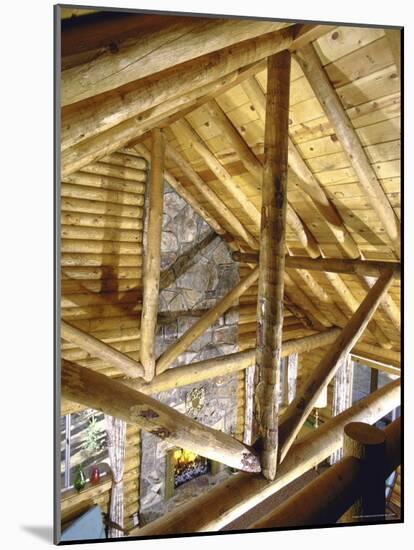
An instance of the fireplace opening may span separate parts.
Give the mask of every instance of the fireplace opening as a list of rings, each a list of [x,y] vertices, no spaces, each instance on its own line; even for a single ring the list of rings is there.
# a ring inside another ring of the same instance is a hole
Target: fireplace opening
[[[184,483],[202,475],[206,474],[209,470],[209,461],[205,458],[193,452],[182,449],[178,449],[173,452],[174,483],[174,488],[176,488]]]
[[[223,469],[223,465],[217,462],[210,460],[195,453],[181,448],[175,448],[167,452],[166,459],[165,499],[170,499],[177,488],[190,481],[206,474],[210,474],[214,475]]]

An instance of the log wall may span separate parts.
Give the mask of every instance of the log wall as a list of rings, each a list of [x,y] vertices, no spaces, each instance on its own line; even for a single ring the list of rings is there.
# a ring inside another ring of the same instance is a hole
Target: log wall
[[[145,185],[147,176],[146,161],[137,156],[116,153],[86,167],[81,171],[62,179],[61,188],[61,315],[63,320],[101,340],[135,360],[139,360],[140,338],[140,323],[142,304],[142,245]],[[125,472],[124,477],[125,518],[124,529],[133,528],[133,515],[138,512],[140,447],[140,433],[137,427],[128,426]],[[95,488],[91,488],[66,496],[62,503],[62,520],[66,521],[92,503],[99,504],[104,513],[108,512],[111,483],[107,481]],[[80,348],[62,339],[61,344],[62,357],[114,377],[120,376],[121,372],[102,360],[91,356]]]

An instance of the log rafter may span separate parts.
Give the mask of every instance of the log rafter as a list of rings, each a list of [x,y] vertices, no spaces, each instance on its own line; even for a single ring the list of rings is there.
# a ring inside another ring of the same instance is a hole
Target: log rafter
[[[280,427],[281,435],[280,460],[283,461],[296,436],[309,414],[321,391],[331,380],[339,367],[341,358],[347,354],[356,343],[375,312],[384,294],[392,283],[393,271],[387,271],[380,276],[375,284],[332,346],[324,356],[317,367],[303,385],[294,401],[287,409]]]
[[[372,207],[375,211],[391,241],[392,247],[399,258],[400,252],[400,224],[378,179],[372,167],[367,155],[353,126],[336,92],[331,83],[313,46],[308,44],[296,52],[296,57],[310,84],[316,96],[323,108],[334,129],[343,149],[358,177],[358,182],[363,192],[367,197]]]

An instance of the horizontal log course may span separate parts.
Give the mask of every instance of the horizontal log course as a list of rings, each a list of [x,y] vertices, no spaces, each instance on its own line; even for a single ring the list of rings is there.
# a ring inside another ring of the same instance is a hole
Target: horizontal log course
[[[131,155],[124,152],[115,152],[105,156],[100,159],[102,162],[119,166],[131,167],[138,170],[142,170],[146,171],[148,169],[148,165],[146,160],[135,155]]]
[[[92,214],[93,215],[98,214],[102,215],[117,216],[127,220],[132,218],[134,220],[143,218],[143,200],[141,200],[142,205],[127,205],[105,201],[85,198],[67,197],[61,196],[61,211],[64,212]]]
[[[265,480],[262,476],[240,473],[218,485],[206,494],[198,497],[144,527],[134,529],[130,534],[136,536],[144,536],[181,534],[224,530],[227,525],[321,462],[342,446],[345,425],[354,421],[359,421],[373,424],[400,404],[400,381],[394,381],[359,401],[349,409],[325,422],[321,427],[304,436],[293,445],[284,462],[280,464],[274,481]],[[198,514],[193,514],[196,508]]]
[[[75,184],[61,183],[61,193],[62,197],[69,198],[86,199],[96,201],[111,202],[124,205],[143,206],[144,202],[144,198],[143,194],[132,193],[123,191],[116,191],[114,190],[83,186]]]
[[[253,451],[229,435],[205,426],[164,404],[105,376],[70,362],[63,360],[61,371],[61,386],[62,396],[68,399],[77,401],[87,406],[104,412],[129,423],[136,424],[146,431],[155,435],[167,442],[238,469],[249,472],[260,472],[260,466],[258,458]]]
[[[89,165],[81,171],[72,173],[72,174],[61,177],[61,182],[76,184],[82,186],[94,187],[116,191],[121,191],[142,194],[145,192],[145,183],[127,180],[119,177],[115,177],[97,174],[98,173],[87,173],[85,169],[93,165]]]
[[[143,376],[144,370],[141,364],[135,361],[92,336],[76,328],[65,321],[61,321],[61,337],[77,345],[81,348],[87,351],[92,355],[110,363],[128,376],[134,378]]]
[[[143,230],[143,221],[141,217],[134,219],[116,216],[101,214],[79,213],[61,211],[61,222],[62,226],[90,227],[91,228],[104,228],[119,230]]]
[[[86,165],[82,170],[88,174],[96,174],[102,176],[107,176],[130,181],[133,182],[145,182],[147,178],[147,170],[140,170],[130,167],[114,165],[99,161],[97,162]],[[142,189],[142,186],[137,187]]]
[[[62,224],[60,228],[61,230],[61,238],[70,239],[92,240],[120,242],[142,242],[142,230],[122,230],[117,228],[101,227],[102,228],[94,227],[73,226],[71,225],[67,226]]]
[[[394,278],[398,280],[401,274],[401,264],[397,262],[375,261],[375,260],[320,258],[311,258],[303,256],[292,256],[286,255],[285,262],[286,268],[311,270],[338,273],[365,275],[377,277],[385,270],[393,270]],[[254,252],[246,253],[236,251],[232,253],[233,260],[245,263],[258,263],[259,259],[259,254]]]
[[[108,269],[112,266],[127,267],[131,267],[135,266],[140,267],[142,266],[142,255],[104,254],[82,253],[71,254],[67,253],[62,253],[60,259],[60,264],[63,268],[71,266],[84,266],[99,267],[106,266]]]
[[[137,242],[113,241],[108,240],[102,241],[98,240],[94,241],[85,239],[69,239],[63,238],[60,247],[62,253],[75,253],[98,254],[114,254],[137,255],[142,253],[142,244]]]
[[[340,518],[360,495],[364,484],[364,470],[362,462],[354,457],[347,457],[329,469],[271,512],[248,527],[252,529],[325,525],[333,524]],[[401,462],[401,422],[399,418],[384,429],[383,433],[386,442],[384,471],[385,475],[384,480],[396,469]]]

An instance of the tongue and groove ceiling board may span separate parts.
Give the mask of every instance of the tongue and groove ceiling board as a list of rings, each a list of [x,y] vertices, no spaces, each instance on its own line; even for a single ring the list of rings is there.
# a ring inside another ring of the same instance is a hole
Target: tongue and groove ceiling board
[[[118,125],[132,123],[130,118],[101,118],[97,128],[88,127],[85,139],[67,131],[65,120],[77,124],[91,107],[99,114],[101,106],[111,99],[125,106],[131,90],[145,89],[146,82],[164,97],[147,99],[145,104],[161,115],[143,129],[138,119],[136,132],[126,129],[117,151],[107,157],[105,147],[93,157],[93,161],[63,178],[63,256],[66,272],[73,271],[89,289],[100,290],[98,267],[92,264],[89,282],[87,265],[77,265],[70,255],[76,253],[79,260],[94,261],[93,254],[106,253],[108,260],[118,254],[106,292],[125,293],[129,288],[127,281],[136,282],[135,290],[141,286],[142,193],[146,182],[137,182],[138,173],[119,173],[119,164],[128,161],[131,166],[143,156],[140,152],[151,147],[149,132],[151,125],[163,127],[166,144],[183,158],[215,197],[201,192],[171,155],[166,154],[165,167],[199,206],[212,218],[235,250],[249,251],[260,238],[261,173],[264,157],[264,113],[267,73],[265,64],[259,65],[244,80],[239,77],[244,68],[230,63],[227,72],[220,56],[214,58],[215,67],[222,66],[224,71],[218,78],[237,71],[222,88],[195,76],[195,72],[215,50],[208,28],[221,25],[224,30],[219,43],[228,58],[241,53],[239,39],[264,44],[264,37],[271,32],[288,32],[294,25],[271,22],[243,26],[238,19],[238,35],[226,34],[229,25],[224,21],[193,17],[161,16],[131,16],[131,24],[124,36],[114,15],[113,36],[108,14],[105,23],[107,29],[106,42],[95,30],[103,14],[94,14],[80,18],[84,27],[95,28],[83,48],[76,46],[76,21],[71,19],[62,32],[63,56],[63,127],[68,151],[89,145],[91,141],[111,131],[118,138]],[[292,60],[289,117],[289,152],[287,249],[291,255],[308,256],[312,254],[332,258],[360,257],[367,260],[398,261],[398,253],[379,217],[378,210],[364,191],[352,162],[294,53]],[[319,25],[310,43],[345,113],[379,184],[379,189],[399,221],[401,216],[400,121],[400,79],[394,44],[384,29],[343,26]],[[295,308],[317,327],[343,326],[366,295],[372,281],[357,275],[286,269],[286,305]],[[399,351],[400,280],[396,278],[385,300],[378,309],[361,340],[378,348]],[[194,86],[205,86],[206,100],[188,90],[183,76],[183,86],[189,102],[172,99],[171,108],[163,110],[156,106],[168,99],[168,90],[162,90],[163,75],[168,83],[173,82],[175,74],[186,74],[194,75]],[[118,61],[121,68],[118,87],[112,73],[96,85],[96,91],[83,91],[82,100],[72,90],[70,75],[93,75],[96,66],[113,68]],[[114,208],[105,210],[105,229],[81,229],[90,224],[90,213],[85,205],[87,200],[108,201]],[[151,75],[151,65],[123,70],[135,61],[126,56],[136,50],[153,57],[157,75]],[[254,345],[254,322],[249,320],[240,326],[241,346]],[[79,321],[88,332],[111,330],[111,316],[106,322]],[[253,306],[257,295],[257,284],[241,297],[240,304]],[[292,323],[292,337],[310,334],[311,330],[297,320]],[[193,54],[183,47],[194,42],[193,31],[206,39]],[[104,306],[97,301],[83,306],[98,316]],[[74,285],[62,279],[67,296],[79,294]],[[138,41],[133,30],[146,28],[150,29]],[[249,244],[241,238],[240,224],[249,237]],[[157,53],[168,52],[169,66]],[[250,269],[241,263],[241,278]],[[136,354],[135,333],[130,348]],[[116,205],[121,202],[125,205],[120,215]],[[246,64],[256,63],[261,60],[246,58]],[[71,320],[71,312],[65,308],[64,316]],[[118,243],[115,248],[111,241],[112,232]],[[100,232],[105,231],[105,240],[100,243]],[[69,297],[63,301],[73,307]],[[125,340],[121,348],[128,352]],[[230,217],[223,205],[232,212]]]

